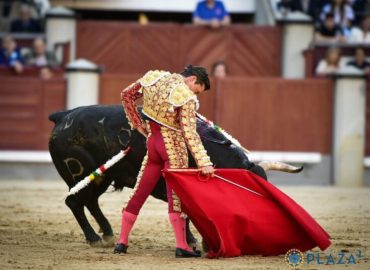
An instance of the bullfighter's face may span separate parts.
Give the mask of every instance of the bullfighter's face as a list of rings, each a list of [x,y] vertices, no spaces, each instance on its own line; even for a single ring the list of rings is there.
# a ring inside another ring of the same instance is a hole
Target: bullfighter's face
[[[189,76],[184,78],[185,83],[189,88],[191,91],[197,95],[205,91],[205,87],[204,84],[202,84],[196,83],[197,79],[197,77],[195,76]]]

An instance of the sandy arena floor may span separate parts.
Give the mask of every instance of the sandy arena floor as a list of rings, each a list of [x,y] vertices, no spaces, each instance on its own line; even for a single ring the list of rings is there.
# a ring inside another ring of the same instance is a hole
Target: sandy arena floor
[[[125,255],[112,254],[113,248],[92,248],[84,242],[84,237],[70,210],[66,207],[62,198],[67,190],[66,185],[61,181],[0,181],[0,269],[148,269],[275,269],[289,269],[283,260],[283,256],[273,257],[248,256],[235,258],[211,260],[206,258],[196,259],[174,259],[174,238],[167,217],[167,207],[165,203],[152,199],[147,202],[132,233],[129,254]],[[299,269],[370,269],[370,189],[335,188],[331,187],[279,187],[302,205],[333,237],[333,245],[321,255],[321,260],[325,262],[328,255],[332,254],[335,260],[339,259],[338,252],[345,252],[344,262],[348,262],[351,252],[355,256],[356,264],[334,265],[320,265],[315,262],[305,263]],[[120,224],[120,208],[130,192],[127,188],[124,192],[106,193],[101,197],[100,202],[103,210],[117,234]],[[358,260],[358,249],[365,254],[365,258]],[[97,231],[97,225],[88,213],[89,218]]]

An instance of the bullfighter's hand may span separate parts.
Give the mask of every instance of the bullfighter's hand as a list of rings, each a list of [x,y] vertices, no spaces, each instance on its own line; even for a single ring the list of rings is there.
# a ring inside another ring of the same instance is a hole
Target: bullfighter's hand
[[[138,133],[139,131],[146,139],[148,136],[148,134],[146,128],[146,124],[143,123],[142,125],[137,128]]]
[[[201,174],[208,176],[209,176],[213,177],[215,172],[215,171],[214,167],[210,166],[205,166],[200,168]]]

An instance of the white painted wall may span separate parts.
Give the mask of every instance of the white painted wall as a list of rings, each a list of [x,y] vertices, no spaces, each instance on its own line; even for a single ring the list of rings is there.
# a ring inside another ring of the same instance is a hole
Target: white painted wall
[[[72,109],[81,106],[94,105],[98,104],[99,92],[99,70],[98,66],[91,62],[87,60],[83,59],[79,59],[67,65],[67,109]]]
[[[98,104],[99,81],[99,77],[97,73],[87,72],[68,72],[67,79],[67,90],[68,88],[67,97],[67,109],[73,109],[77,107],[82,106],[94,105]]]
[[[335,89],[334,132],[333,130],[334,140],[334,179],[336,185],[345,186],[362,186],[364,182],[364,159],[365,137],[366,103],[365,95],[366,91],[366,83],[365,79],[360,77],[356,78],[342,77],[336,78]]]
[[[292,24],[288,23],[283,26],[283,47],[282,64],[283,78],[290,79],[303,79],[305,75],[305,61],[303,51],[309,47],[309,45],[313,38],[313,34],[314,30],[312,24],[304,24],[296,23]]]
[[[70,61],[73,61],[75,59],[76,41],[76,20],[74,16],[74,12],[65,8],[59,7],[50,9],[47,13],[51,16],[46,18],[46,29],[47,45],[49,50],[54,51],[54,44],[59,43],[70,42]],[[64,17],[52,17],[55,16],[66,16]]]

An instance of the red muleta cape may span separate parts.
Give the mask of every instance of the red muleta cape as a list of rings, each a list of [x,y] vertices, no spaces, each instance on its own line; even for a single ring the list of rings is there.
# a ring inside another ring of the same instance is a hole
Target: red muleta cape
[[[262,255],[266,256],[284,254],[291,249],[297,249],[303,252],[318,246],[321,250],[325,250],[331,243],[329,239],[330,237],[318,223],[300,206],[293,200],[277,188],[262,178],[248,171],[241,169],[217,169],[216,174],[244,187],[261,194],[261,196],[214,177],[208,180],[193,170],[172,171],[167,169],[163,172],[165,179],[181,200],[183,210],[189,217],[207,244],[210,250],[207,257],[231,257],[245,255]]]

